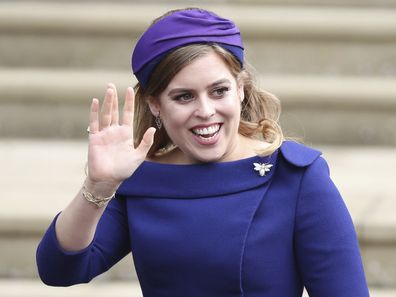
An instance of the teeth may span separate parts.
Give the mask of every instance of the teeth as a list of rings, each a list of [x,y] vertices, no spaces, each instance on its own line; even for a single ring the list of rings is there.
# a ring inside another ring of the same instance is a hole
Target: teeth
[[[218,124],[211,126],[210,127],[194,129],[193,130],[194,133],[200,135],[207,135],[216,133],[220,128],[220,125]]]

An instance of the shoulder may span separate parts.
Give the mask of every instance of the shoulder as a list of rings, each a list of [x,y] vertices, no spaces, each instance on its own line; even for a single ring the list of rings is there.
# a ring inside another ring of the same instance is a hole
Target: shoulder
[[[322,154],[321,152],[315,149],[309,147],[305,145],[292,141],[285,141],[280,148],[280,152],[286,161],[291,164],[298,167],[306,167],[310,165],[316,161]]]
[[[302,169],[296,171],[303,175],[298,175],[302,178],[300,191],[304,192],[306,191],[311,192],[315,189],[322,192],[333,188],[333,184],[330,177],[330,170],[326,160],[322,157],[322,153],[320,151],[299,143],[292,141],[285,141],[280,148],[280,154],[286,164],[291,164],[293,169],[289,172],[296,172],[295,168]]]

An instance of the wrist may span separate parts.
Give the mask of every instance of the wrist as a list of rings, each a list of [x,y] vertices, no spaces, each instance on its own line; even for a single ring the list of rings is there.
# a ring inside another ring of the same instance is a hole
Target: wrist
[[[84,182],[83,187],[83,189],[91,194],[96,197],[109,197],[114,195],[120,184],[120,183],[109,182],[105,181],[101,181],[97,182],[98,181],[92,181],[88,176]]]
[[[101,208],[105,206],[115,195],[115,191],[111,196],[106,197],[104,196],[95,196],[90,192],[86,189],[85,184],[82,188],[82,195],[86,200],[87,201],[96,205],[97,208]]]

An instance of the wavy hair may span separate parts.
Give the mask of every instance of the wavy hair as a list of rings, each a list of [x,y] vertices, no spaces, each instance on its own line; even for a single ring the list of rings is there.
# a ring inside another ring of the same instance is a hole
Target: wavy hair
[[[134,123],[135,145],[140,143],[145,132],[148,128],[155,125],[155,119],[150,110],[148,104],[149,97],[156,97],[163,92],[173,78],[179,71],[197,59],[213,51],[223,59],[235,79],[244,86],[244,97],[241,108],[241,115],[238,132],[242,135],[250,138],[263,140],[271,144],[264,150],[257,153],[261,155],[268,155],[280,147],[284,139],[283,133],[279,124],[280,110],[280,102],[277,97],[270,93],[259,88],[253,74],[252,67],[246,64],[242,67],[236,58],[228,51],[219,45],[214,43],[212,44],[192,44],[178,48],[172,51],[156,66],[151,75],[146,88],[144,89],[138,82],[135,87],[135,112]],[[163,127],[155,135],[153,144],[148,154],[148,157],[165,153],[173,148],[174,145]],[[163,16],[156,19],[154,22],[162,18]]]

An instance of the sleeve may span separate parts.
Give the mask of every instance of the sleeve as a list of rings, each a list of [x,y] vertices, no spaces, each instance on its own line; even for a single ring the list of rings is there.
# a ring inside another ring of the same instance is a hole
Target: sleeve
[[[53,286],[68,286],[80,283],[87,283],[96,276],[106,271],[130,252],[130,245],[126,211],[124,199],[115,198],[109,203],[100,220],[93,240],[88,247],[82,250],[74,252],[69,252],[62,249],[57,239],[55,231],[55,225],[58,215],[55,218],[47,230],[38,246],[36,254],[36,261],[40,278],[45,284]]]
[[[310,297],[368,297],[369,293],[365,277],[356,234],[351,217],[341,196],[329,176],[329,171],[326,161],[320,157],[316,161],[306,168],[300,187],[299,199],[296,210],[295,241],[295,252],[302,279]]]

